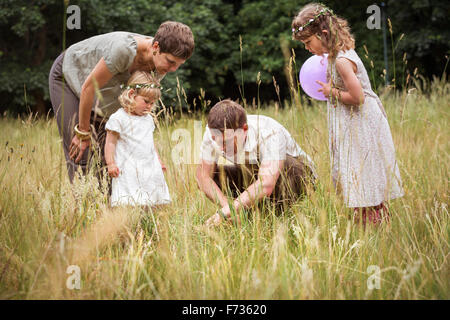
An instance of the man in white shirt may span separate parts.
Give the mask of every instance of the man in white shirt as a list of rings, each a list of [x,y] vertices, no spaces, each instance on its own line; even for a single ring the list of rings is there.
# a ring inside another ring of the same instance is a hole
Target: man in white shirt
[[[223,219],[239,222],[238,214],[232,218],[232,212],[227,198],[224,193],[228,187],[234,199],[232,206],[236,213],[239,209],[248,207],[265,197],[270,197],[277,205],[292,201],[305,194],[314,184],[316,177],[313,161],[298,145],[286,129],[279,123],[270,117],[259,115],[247,115],[244,108],[232,100],[225,100],[216,104],[211,110],[208,116],[208,124],[205,131],[201,147],[201,164],[197,166],[196,178],[199,187],[209,199],[220,204],[221,208],[207,220],[207,225],[219,225]]]

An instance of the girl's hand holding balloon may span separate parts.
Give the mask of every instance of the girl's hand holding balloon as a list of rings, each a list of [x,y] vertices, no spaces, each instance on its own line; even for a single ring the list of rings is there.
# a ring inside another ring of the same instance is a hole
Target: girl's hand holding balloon
[[[317,83],[323,87],[317,90],[318,92],[322,92],[325,97],[328,98],[329,98],[331,90],[331,80],[327,83],[325,83],[321,81],[317,80],[316,83]]]

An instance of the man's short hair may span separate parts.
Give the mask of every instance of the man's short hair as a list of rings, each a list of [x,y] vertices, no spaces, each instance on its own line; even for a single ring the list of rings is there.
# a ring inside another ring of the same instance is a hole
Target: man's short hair
[[[154,37],[154,41],[158,41],[161,53],[167,53],[171,54],[175,56],[186,60],[190,58],[193,52],[195,47],[193,34],[189,26],[179,22],[170,21],[166,21],[160,25]]]
[[[223,132],[225,129],[233,129],[235,130],[243,127],[247,122],[247,117],[245,109],[239,104],[229,99],[227,99],[217,103],[210,111],[208,115],[208,127],[211,129],[217,129]]]

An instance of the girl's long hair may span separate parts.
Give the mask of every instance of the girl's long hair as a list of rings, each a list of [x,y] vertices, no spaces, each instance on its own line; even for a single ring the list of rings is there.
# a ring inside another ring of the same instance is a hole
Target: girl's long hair
[[[292,28],[296,30],[293,33],[293,39],[299,41],[307,39],[312,35],[317,35],[321,41],[324,48],[326,48],[328,52],[328,59],[333,60],[335,59],[339,51],[345,51],[355,48],[355,41],[347,21],[340,17],[327,11],[312,22],[301,31],[299,31],[299,28],[315,17],[320,11],[328,9],[327,7],[317,3],[310,3],[301,9],[292,22]],[[326,35],[322,33],[322,30],[327,30],[328,34]]]

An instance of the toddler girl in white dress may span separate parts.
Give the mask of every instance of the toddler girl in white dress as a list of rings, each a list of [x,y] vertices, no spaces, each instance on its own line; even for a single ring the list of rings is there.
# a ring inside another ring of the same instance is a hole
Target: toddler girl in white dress
[[[122,107],[118,111],[111,115],[106,125],[107,134],[105,148],[105,158],[108,168],[108,173],[112,180],[111,207],[125,205],[151,207],[163,204],[168,204],[171,200],[163,172],[164,166],[161,161],[153,140],[153,134],[155,126],[151,112],[155,102],[159,99],[161,93],[159,84],[155,77],[146,72],[136,71],[132,75],[122,93],[119,97],[119,101]]]

